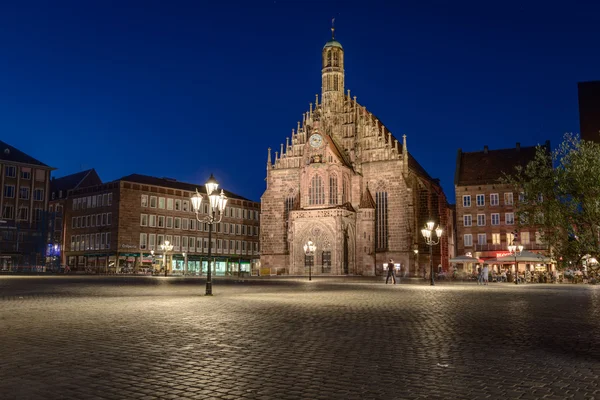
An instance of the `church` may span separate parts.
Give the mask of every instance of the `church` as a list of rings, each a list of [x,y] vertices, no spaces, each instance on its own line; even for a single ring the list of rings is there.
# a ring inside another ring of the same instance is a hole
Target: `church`
[[[451,213],[439,181],[430,177],[408,151],[406,135],[402,135],[401,142],[370,112],[345,90],[344,49],[334,36],[335,31],[332,26],[332,37],[324,46],[322,52],[322,89],[284,143],[274,154],[268,148],[266,189],[261,199],[261,266],[273,274],[306,275],[310,272],[314,275],[379,275],[390,258],[409,275],[422,275],[429,266],[429,250],[420,233],[427,221],[432,220],[445,230],[440,244],[433,247],[433,263],[436,269],[439,264],[447,269],[449,234],[453,232]],[[309,240],[314,246],[314,252],[305,252]]]

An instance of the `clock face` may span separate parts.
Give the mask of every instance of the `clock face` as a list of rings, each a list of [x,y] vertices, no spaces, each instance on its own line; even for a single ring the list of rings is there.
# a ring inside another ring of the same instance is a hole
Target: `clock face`
[[[313,134],[310,138],[309,140],[309,144],[314,148],[320,147],[322,143],[323,139],[320,134]]]

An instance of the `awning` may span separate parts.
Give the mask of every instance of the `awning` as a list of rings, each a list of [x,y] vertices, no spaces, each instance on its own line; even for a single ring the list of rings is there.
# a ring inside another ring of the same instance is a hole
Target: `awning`
[[[449,259],[449,262],[454,263],[464,263],[462,264],[469,263],[481,263],[485,260],[467,255],[463,255],[461,256],[460,256]]]
[[[552,261],[550,257],[547,257],[541,254],[538,254],[527,250],[523,250],[520,254],[516,255],[509,255],[497,258],[497,263],[514,263],[515,261],[518,263],[551,263]]]

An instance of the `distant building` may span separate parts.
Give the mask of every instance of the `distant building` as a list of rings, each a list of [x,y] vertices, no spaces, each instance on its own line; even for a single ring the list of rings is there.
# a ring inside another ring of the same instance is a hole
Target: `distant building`
[[[46,252],[46,263],[47,267],[59,270],[61,265],[65,265],[64,253],[64,241],[65,226],[64,211],[67,204],[68,195],[69,191],[79,188],[100,185],[102,181],[94,169],[91,169],[58,178],[52,178],[50,185],[50,195],[48,211],[48,242]]]
[[[591,141],[600,142],[600,81],[592,81],[588,82],[582,82],[578,83],[579,112],[580,120],[580,134],[582,139]]]
[[[513,243],[517,229],[516,215],[518,203],[518,193],[513,192],[513,188],[499,182],[505,173],[510,174],[514,172],[516,166],[524,166],[535,158],[536,146],[522,147],[517,143],[515,148],[489,150],[487,145],[482,151],[472,152],[463,152],[460,148],[457,153],[455,180],[457,236],[458,256],[470,253],[475,257],[489,259],[509,255],[507,246]],[[518,233],[518,241],[528,250],[538,252],[547,250],[536,233],[535,227],[521,229]],[[550,152],[550,142],[546,141],[544,146]]]
[[[421,272],[423,267],[429,267],[429,250],[421,235],[421,230],[429,219],[447,230],[448,214],[446,197],[437,179],[433,179],[408,151],[405,134],[399,141],[383,123],[345,90],[345,58],[342,45],[332,37],[322,48],[322,94],[318,95],[273,158],[269,148],[267,166],[267,187],[261,199],[261,263],[266,272],[299,275],[308,274],[309,267],[314,274],[333,275],[345,274],[358,275],[379,275],[390,258],[410,271],[411,276]],[[439,245],[433,247],[433,265],[447,267],[448,253],[448,236],[444,235]],[[305,254],[304,245],[311,240],[316,246],[315,254]],[[415,258],[414,249],[419,249],[418,267]]]
[[[197,189],[204,194],[204,185],[185,183],[172,179],[133,174],[114,181],[94,186],[77,188],[69,192],[65,210],[66,222],[65,236],[67,244],[65,248],[66,262],[71,270],[85,270],[102,273],[145,272],[151,269],[164,269],[165,265],[161,245],[167,240],[175,246],[167,256],[166,268],[170,274],[191,274],[206,273],[208,262],[208,224],[197,222],[190,199]],[[215,275],[225,275],[259,270],[259,220],[260,204],[233,193],[225,191],[229,199],[224,217],[220,223],[215,225],[212,237],[212,267]],[[208,214],[208,204],[203,202],[202,218]]]
[[[0,209],[2,213],[0,221],[0,271],[14,271],[18,269],[29,270],[42,266],[45,262],[45,247],[46,243],[48,198],[51,171],[55,169],[0,140],[0,184],[2,188],[0,195]]]

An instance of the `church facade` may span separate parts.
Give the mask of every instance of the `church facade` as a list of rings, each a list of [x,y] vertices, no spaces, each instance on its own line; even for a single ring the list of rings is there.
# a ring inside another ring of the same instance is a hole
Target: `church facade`
[[[291,134],[274,154],[268,149],[266,189],[261,199],[261,267],[274,273],[296,275],[308,275],[308,267],[314,275],[367,275],[382,274],[385,263],[391,258],[411,275],[421,274],[429,264],[429,249],[421,236],[420,230],[429,219],[445,229],[452,224],[448,219],[448,205],[438,180],[432,179],[408,152],[406,134],[400,143],[380,121],[345,90],[344,61],[344,49],[332,34],[332,39],[326,43],[322,51],[322,90]],[[446,266],[448,257],[447,237],[443,237],[439,245],[434,247],[433,264]],[[310,240],[317,248],[310,254],[305,253],[305,246]]]

